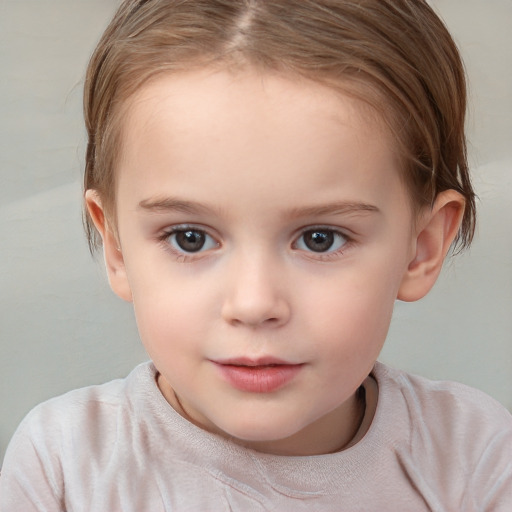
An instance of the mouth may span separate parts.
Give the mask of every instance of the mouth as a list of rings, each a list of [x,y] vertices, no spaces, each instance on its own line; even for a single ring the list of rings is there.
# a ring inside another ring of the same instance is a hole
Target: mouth
[[[224,380],[233,387],[241,391],[252,393],[269,393],[274,392],[282,388],[293,380],[301,370],[304,365],[292,363],[273,358],[247,359],[249,358],[238,358],[218,361],[212,361],[219,371]]]
[[[264,357],[255,359],[244,357],[239,358],[235,358],[222,360],[213,361],[218,364],[231,366],[250,367],[266,367],[281,366],[294,365],[294,363],[289,362],[279,359],[271,357]]]

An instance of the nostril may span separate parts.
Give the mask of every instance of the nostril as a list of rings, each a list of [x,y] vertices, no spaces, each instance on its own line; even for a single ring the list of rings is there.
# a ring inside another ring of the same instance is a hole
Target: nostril
[[[253,319],[245,317],[244,319],[234,318],[229,321],[233,325],[243,325],[251,327],[258,327],[264,325],[275,325],[280,322],[279,318],[275,317],[261,319],[259,318],[253,318]]]
[[[287,322],[290,314],[288,305],[284,303],[280,304],[276,303],[269,305],[265,308],[259,307],[244,307],[239,303],[226,303],[223,308],[222,315],[225,321],[234,326],[244,325],[253,328],[262,326],[275,327]]]

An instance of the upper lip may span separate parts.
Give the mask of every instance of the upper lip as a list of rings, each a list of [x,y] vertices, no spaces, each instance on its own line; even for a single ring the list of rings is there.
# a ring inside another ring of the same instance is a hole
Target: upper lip
[[[258,358],[240,357],[232,358],[212,361],[218,364],[223,365],[240,366],[255,367],[266,366],[289,365],[287,366],[297,365],[297,363],[293,363],[280,359],[273,357],[262,357]]]

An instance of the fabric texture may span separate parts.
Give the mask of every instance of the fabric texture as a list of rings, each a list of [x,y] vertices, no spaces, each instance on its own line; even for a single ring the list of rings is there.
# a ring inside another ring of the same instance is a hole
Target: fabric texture
[[[510,512],[512,508],[512,417],[501,405],[479,391],[452,382],[434,382],[398,371],[377,363],[372,374],[378,384],[379,392],[377,408],[372,424],[363,439],[349,449],[334,454],[308,457],[287,457],[258,453],[198,428],[179,415],[165,400],[155,382],[156,371],[151,362],[139,366],[125,379],[77,390],[39,405],[22,422],[10,443],[0,478],[0,512],[62,512],[259,511],[356,511]]]

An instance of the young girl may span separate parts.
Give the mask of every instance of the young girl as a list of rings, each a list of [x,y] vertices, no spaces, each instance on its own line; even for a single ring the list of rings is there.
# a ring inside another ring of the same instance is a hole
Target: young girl
[[[475,223],[474,196],[467,169],[464,132],[465,82],[458,51],[442,23],[423,0],[128,0],[122,4],[91,58],[86,81],[85,114],[89,140],[85,178],[87,226],[92,248],[102,243],[110,285],[120,298],[133,302],[140,335],[151,361],[136,368],[126,379],[75,391],[37,407],[21,424],[8,449],[0,481],[0,505],[2,511],[203,511],[208,510],[509,511],[512,504],[512,419],[508,412],[484,394],[454,383],[433,382],[386,367],[376,361],[385,340],[395,300],[417,301],[431,290],[451,246],[464,247],[470,244]]]

